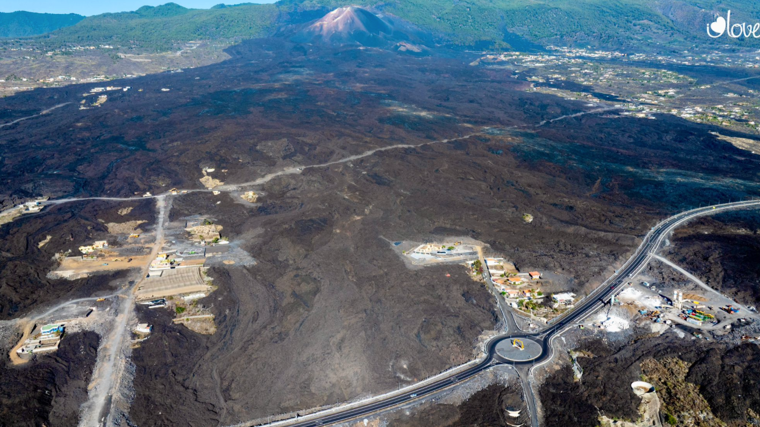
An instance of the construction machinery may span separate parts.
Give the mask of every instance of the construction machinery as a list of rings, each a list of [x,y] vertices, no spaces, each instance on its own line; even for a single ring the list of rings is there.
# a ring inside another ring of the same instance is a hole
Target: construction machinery
[[[728,305],[724,307],[721,307],[721,309],[730,314],[734,314],[739,312],[739,309],[730,305]]]

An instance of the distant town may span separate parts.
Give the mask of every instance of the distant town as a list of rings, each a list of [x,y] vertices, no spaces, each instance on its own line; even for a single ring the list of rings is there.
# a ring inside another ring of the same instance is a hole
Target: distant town
[[[598,103],[600,107],[622,110],[620,114],[642,118],[655,119],[655,114],[671,114],[693,122],[711,124],[737,131],[760,133],[760,104],[757,91],[723,81],[698,85],[696,79],[669,69],[678,65],[702,66],[713,65],[729,66],[755,69],[760,67],[760,57],[755,53],[692,53],[685,51],[675,56],[636,54],[625,54],[617,52],[560,47],[550,47],[547,53],[529,53],[511,52],[485,55],[469,65],[509,70],[515,78],[523,79],[530,84],[527,90],[555,95],[568,99]],[[575,84],[568,87],[564,82]]]

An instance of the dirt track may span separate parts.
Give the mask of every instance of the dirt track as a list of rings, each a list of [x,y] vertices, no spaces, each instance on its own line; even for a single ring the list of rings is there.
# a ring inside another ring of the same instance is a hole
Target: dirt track
[[[22,335],[18,342],[18,344],[12,348],[9,354],[10,361],[14,365],[19,365],[23,364],[28,361],[18,356],[17,350],[21,348],[28,337],[36,324],[28,319],[19,319],[19,323],[25,325],[22,331]]]
[[[101,345],[91,383],[88,387],[89,393],[89,401],[83,408],[79,424],[84,427],[98,425],[103,416],[107,417],[106,424],[110,424],[112,418],[122,415],[116,412],[122,403],[119,399],[120,389],[129,378],[124,378],[124,373],[131,348],[129,328],[134,316],[134,308],[136,297],[136,291],[145,278],[149,270],[151,261],[157,256],[164,244],[164,225],[171,206],[171,200],[164,197],[155,198],[158,213],[155,231],[156,239],[150,254],[143,264],[141,276],[128,292],[127,297],[123,299],[118,310],[118,314],[109,334],[104,339]]]
[[[141,256],[111,256],[96,260],[84,260],[77,257],[69,257],[64,259],[59,268],[52,273],[62,277],[85,275],[97,272],[106,271],[113,271],[124,270],[134,268],[141,268],[152,260],[148,254]]]
[[[33,317],[18,319],[19,324],[24,325],[22,331],[22,335],[17,344],[11,350],[9,354],[10,359],[13,365],[18,365],[26,363],[27,359],[20,358],[16,352],[23,344],[33,330],[38,320],[46,318],[61,308],[65,306],[87,301],[96,301],[103,298],[111,298],[120,294],[116,293],[100,297],[95,297],[81,298],[60,303],[41,314]]]

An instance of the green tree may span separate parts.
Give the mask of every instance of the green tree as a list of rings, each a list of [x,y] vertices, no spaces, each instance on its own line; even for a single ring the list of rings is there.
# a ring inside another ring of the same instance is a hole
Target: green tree
[[[474,272],[479,273],[483,273],[483,271],[482,264],[480,260],[477,260],[472,263],[472,268]]]
[[[672,415],[668,413],[665,414],[666,420],[666,422],[671,425],[677,425],[678,421],[677,418]]]

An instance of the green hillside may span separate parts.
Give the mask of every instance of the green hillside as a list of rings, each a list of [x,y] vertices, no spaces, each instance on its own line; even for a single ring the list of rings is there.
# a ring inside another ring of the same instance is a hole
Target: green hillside
[[[679,49],[713,44],[740,43],[746,46],[760,46],[758,39],[737,41],[724,38],[716,41],[705,36],[705,27],[717,13],[724,14],[730,8],[735,19],[754,23],[760,19],[760,3],[753,0],[696,0],[688,2],[680,0],[353,0],[282,0],[272,5],[246,4],[231,6],[220,5],[208,10],[187,9],[172,3],[157,7],[144,7],[134,12],[107,14],[86,18],[76,25],[63,28],[43,38],[49,43],[66,43],[130,45],[162,50],[184,41],[221,38],[254,38],[272,34],[279,28],[340,6],[351,5],[370,6],[405,19],[437,36],[440,43],[467,46],[509,46],[522,41],[544,45],[592,46],[597,48],[638,50],[649,48],[666,48]]]
[[[4,13],[0,13],[0,37],[5,38],[28,37],[42,34],[57,30],[61,28],[71,26],[83,20],[86,17],[75,14],[50,14],[26,12],[20,11],[21,12]]]
[[[104,44],[123,46],[135,45],[160,50],[172,48],[177,42],[206,39],[227,39],[236,37],[251,38],[263,36],[273,31],[277,20],[278,8],[274,5],[260,5],[254,4],[204,10],[200,9],[187,9],[172,2],[158,7],[145,6],[133,12],[115,13],[104,14],[86,18],[74,26],[65,28],[45,36],[43,40],[49,43]]]
[[[718,0],[527,0],[401,0],[389,1],[367,0],[352,1],[334,0],[282,0],[279,7],[312,8],[323,6],[334,7],[357,3],[374,7],[403,18],[425,29],[436,32],[454,44],[470,45],[507,42],[513,36],[544,45],[550,44],[584,46],[619,49],[634,49],[659,46],[671,46],[679,48],[692,45],[723,44],[729,42],[725,38],[717,41],[707,38],[705,32],[707,23],[712,21],[716,12],[725,16],[726,10],[732,10],[732,16],[739,20],[751,23],[760,21],[760,2],[753,0],[722,1]],[[760,46],[759,39],[739,41],[745,45]]]

